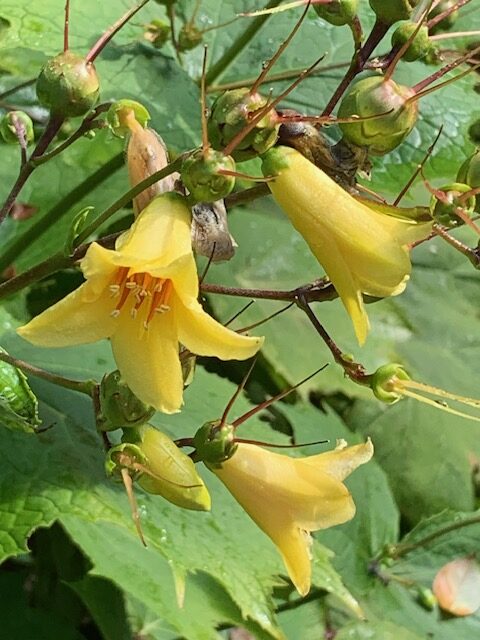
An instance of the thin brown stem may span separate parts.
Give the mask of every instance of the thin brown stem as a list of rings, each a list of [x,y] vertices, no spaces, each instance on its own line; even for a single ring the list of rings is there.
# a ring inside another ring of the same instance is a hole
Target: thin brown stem
[[[92,380],[80,381],[69,379],[54,373],[42,369],[20,359],[18,359],[4,352],[0,351],[0,360],[5,362],[20,369],[27,374],[41,378],[59,386],[88,395],[92,398],[93,390],[96,386],[96,382]]]
[[[146,5],[149,0],[143,0],[139,4],[128,11],[115,22],[112,26],[107,29],[97,41],[86,55],[85,60],[88,63],[92,63],[110,41],[123,26],[141,9]]]
[[[282,290],[276,290],[256,289],[229,287],[219,285],[203,283],[201,287],[202,292],[240,297],[247,297],[255,299],[260,299],[284,301],[295,301],[302,292],[310,302],[315,301],[326,301],[336,299],[338,296],[332,284],[324,280],[288,291]]]
[[[350,65],[344,77],[335,91],[321,115],[323,116],[330,115],[350,84],[357,74],[361,72],[373,51],[383,38],[389,29],[389,25],[377,20],[374,25],[364,45],[354,56]]]
[[[433,224],[433,232],[444,240],[456,250],[466,256],[476,269],[480,269],[480,248],[473,249],[469,247],[449,234],[447,229],[441,225],[437,224]]]
[[[33,161],[44,153],[58,132],[64,120],[63,116],[51,115],[46,127],[35,148],[31,155],[29,160],[24,163],[21,168],[18,176],[0,212],[0,225],[9,213],[18,195],[35,168]]]
[[[354,362],[347,358],[344,353],[333,340],[320,322],[309,305],[308,299],[303,293],[297,297],[297,304],[306,314],[308,318],[330,351],[336,363],[342,366],[346,375],[353,381],[364,386],[369,386],[370,382],[372,376],[366,373],[364,366],[360,363]]]

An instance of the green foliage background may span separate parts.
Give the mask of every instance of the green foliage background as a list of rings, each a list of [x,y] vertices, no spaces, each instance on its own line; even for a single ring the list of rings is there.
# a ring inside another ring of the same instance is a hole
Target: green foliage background
[[[367,391],[344,379],[342,370],[333,364],[302,388],[295,402],[284,403],[246,424],[242,435],[284,443],[341,438],[354,442],[372,435],[376,450],[375,461],[355,473],[348,483],[358,508],[355,520],[315,536],[313,593],[303,602],[292,592],[275,549],[210,473],[204,473],[214,504],[211,514],[187,512],[137,490],[148,549],[138,541],[123,488],[104,477],[102,443],[95,431],[91,404],[72,392],[32,379],[46,433],[35,435],[0,426],[0,605],[2,633],[17,640],[63,638],[198,640],[226,637],[231,627],[244,627],[256,638],[319,639],[330,625],[338,631],[337,640],[418,640],[422,638],[470,640],[480,634],[480,614],[457,620],[421,607],[414,591],[394,579],[387,584],[371,573],[371,561],[386,544],[421,538],[433,528],[473,515],[478,501],[474,471],[480,457],[480,426],[406,400],[386,408]],[[438,239],[414,250],[414,272],[405,294],[369,306],[373,332],[363,350],[357,347],[349,321],[338,300],[316,306],[320,319],[341,347],[371,370],[388,361],[402,362],[415,379],[478,398],[478,365],[480,350],[478,275],[464,258]],[[98,61],[102,100],[130,98],[144,102],[152,115],[152,124],[173,150],[184,151],[200,142],[199,76],[202,48],[185,55],[182,69],[169,45],[158,52],[142,40],[143,24],[165,12],[152,1],[110,43]],[[36,171],[19,198],[37,207],[37,215],[26,221],[7,220],[0,234],[0,257],[10,254],[19,273],[63,248],[73,216],[84,206],[93,205],[97,214],[129,188],[123,167],[73,201],[47,226],[50,208],[122,150],[122,143],[103,130],[93,140],[85,138]],[[210,268],[208,282],[245,287],[291,289],[323,275],[304,243],[268,197],[230,211],[230,228],[240,247],[233,261]],[[425,172],[434,185],[452,182],[461,163],[475,149],[467,136],[469,125],[480,117],[480,106],[472,75],[422,100],[419,125],[400,148],[375,162],[370,187],[392,200],[409,177],[443,123],[443,133]],[[16,357],[78,379],[100,377],[114,366],[107,343],[62,350],[35,349],[15,336],[14,328],[78,284],[78,276],[71,271],[52,277],[4,302],[0,315],[1,345]],[[45,60],[62,48],[63,0],[2,0],[0,11],[0,92],[35,76]],[[293,308],[260,328],[267,341],[249,393],[234,406],[238,415],[262,397],[297,381],[332,358],[301,311]],[[201,362],[180,415],[155,417],[154,423],[176,438],[190,435],[205,421],[219,417],[244,367]],[[325,51],[323,66],[350,60],[352,49],[350,30],[330,26],[311,14],[274,71],[305,67]],[[478,552],[479,524],[455,532],[396,561],[387,571],[427,588],[439,567],[452,558]],[[218,81],[222,83],[252,77],[292,27],[299,11],[272,16]],[[127,0],[73,2],[71,13],[71,48],[82,53],[132,4]],[[285,104],[314,115],[321,110],[342,77],[342,68],[306,79]],[[225,22],[236,12],[259,8],[256,1],[203,0],[198,21],[205,26]],[[246,24],[244,19],[208,34],[209,60],[216,62]],[[0,199],[6,196],[18,172],[18,149],[1,145]],[[211,295],[209,306],[220,320],[226,320],[244,304],[241,300]],[[283,305],[259,300],[238,319],[237,326],[250,325]],[[394,78],[411,85],[433,71],[421,63],[401,64]],[[474,1],[464,9],[455,29],[480,29],[480,8]],[[31,86],[7,99],[41,116]],[[420,180],[405,200],[406,204],[426,203],[429,197]],[[367,1],[362,1],[360,13],[365,29],[373,22]],[[115,219],[125,227],[130,211],[124,211]],[[188,18],[194,3],[179,2]],[[276,92],[286,85],[273,83]],[[333,126],[328,135],[339,137]]]

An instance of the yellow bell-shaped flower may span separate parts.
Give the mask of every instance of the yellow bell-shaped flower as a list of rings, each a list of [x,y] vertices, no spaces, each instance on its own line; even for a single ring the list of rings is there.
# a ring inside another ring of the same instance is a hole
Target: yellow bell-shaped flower
[[[109,250],[93,242],[80,264],[86,280],[79,288],[19,329],[18,333],[33,344],[49,347],[58,347],[94,342],[103,338],[110,338],[115,359],[124,381],[142,401],[166,413],[177,412],[182,405],[183,387],[182,371],[179,356],[179,342],[196,355],[216,356],[221,359],[249,359],[262,346],[263,338],[246,337],[229,330],[205,313],[197,299],[199,290],[196,266],[191,245],[190,230],[191,214],[180,195],[168,193],[157,197],[144,209],[131,228],[117,239],[115,250]]]
[[[363,293],[378,297],[397,295],[404,290],[412,268],[407,245],[428,236],[432,227],[432,222],[420,223],[414,220],[396,217],[379,212],[356,200],[320,169],[293,148],[277,147],[266,153],[262,169],[265,175],[276,176],[268,184],[272,194],[306,242],[332,282],[352,320],[359,343],[364,344],[368,333],[369,323],[362,297]]]
[[[340,524],[349,520],[355,515],[355,505],[349,491],[342,481],[359,466],[369,461],[373,454],[373,445],[370,440],[363,444],[347,447],[345,441],[340,441],[336,450],[302,458],[294,458],[269,451],[257,445],[239,443],[234,455],[219,467],[210,467],[252,519],[272,540],[279,549],[290,577],[300,595],[304,596],[309,592],[311,581],[310,547],[311,541],[310,532]]]

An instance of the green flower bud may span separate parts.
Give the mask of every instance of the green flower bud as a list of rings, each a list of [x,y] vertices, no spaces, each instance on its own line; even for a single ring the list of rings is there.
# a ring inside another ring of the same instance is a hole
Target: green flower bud
[[[147,109],[139,102],[127,99],[123,99],[113,103],[108,110],[106,114],[106,120],[114,135],[122,138],[129,133],[129,129],[122,116],[130,111],[133,111],[135,118],[141,126],[145,128],[150,119],[150,115]]]
[[[377,115],[380,117],[367,120],[345,123],[339,125],[347,142],[362,147],[366,147],[371,154],[382,155],[396,148],[406,138],[413,128],[416,122],[418,114],[417,101],[408,102],[415,94],[411,88],[398,84],[391,79],[386,80],[381,76],[371,76],[357,81],[345,95],[339,107],[338,116],[344,118],[356,115],[365,118]]]
[[[203,33],[195,25],[188,23],[183,25],[178,34],[178,38],[177,42],[179,51],[183,52],[191,50],[197,47],[202,42],[203,38]]]
[[[235,177],[228,175],[224,175],[218,172],[222,170],[235,171],[235,162],[230,156],[226,156],[222,153],[209,148],[204,151],[199,149],[192,153],[183,163],[181,171],[181,177],[184,185],[190,193],[191,199],[197,202],[213,202],[224,198],[232,191],[235,184]]]
[[[19,130],[27,144],[33,142],[34,138],[33,122],[29,116],[24,111],[11,111],[4,115],[0,122],[0,133],[6,143],[11,144],[19,144],[19,138],[17,132]]]
[[[137,445],[145,459],[144,465],[147,471],[142,473],[138,481],[140,486],[149,493],[160,495],[175,505],[188,509],[206,511],[210,510],[211,500],[207,488],[199,475],[191,458],[180,449],[176,445],[168,436],[150,425],[145,425],[141,430],[141,442]]]
[[[66,51],[48,60],[37,79],[36,89],[39,102],[54,114],[66,117],[80,116],[86,114],[97,102],[99,94],[99,80],[93,64],[86,62],[84,58],[70,51]]]
[[[419,4],[420,0],[369,0],[370,5],[380,21],[388,25],[389,25],[401,20],[406,20],[410,18],[414,8]]]
[[[455,209],[461,207],[468,215],[474,212],[476,201],[475,196],[470,196],[465,202],[459,202],[459,197],[465,193],[471,191],[472,187],[467,184],[461,183],[453,183],[439,188],[439,190],[444,192],[446,198],[448,203],[442,201],[433,196],[431,200],[430,207],[434,220],[445,227],[452,228],[464,224],[464,221],[457,214]]]
[[[211,145],[215,149],[220,150],[226,147],[249,123],[253,115],[267,104],[267,99],[258,93],[251,94],[249,89],[245,88],[228,90],[218,97],[212,106],[211,112],[208,122],[208,134]],[[256,124],[254,129],[242,140],[232,153],[232,157],[239,162],[261,155],[274,145],[277,140],[280,124],[273,108]]]
[[[33,431],[41,422],[38,416],[38,403],[36,397],[31,390],[28,384],[26,376],[16,367],[4,361],[0,361],[0,424],[5,427],[14,430],[29,432]],[[0,350],[5,353],[3,349]]]
[[[428,28],[424,25],[422,25],[402,57],[403,61],[412,62],[428,55],[434,47],[430,41],[429,37]],[[391,41],[392,47],[401,47],[409,41],[415,31],[419,27],[416,23],[408,21],[404,21],[397,27],[392,36]]]
[[[121,428],[141,426],[149,420],[155,413],[155,409],[145,404],[139,400],[121,378],[121,373],[117,370],[104,376],[100,385],[100,392],[99,397],[100,407],[100,411],[97,417],[97,423],[100,430],[105,431],[109,431]]]
[[[434,611],[438,603],[437,599],[433,593],[431,589],[421,586],[417,586],[416,591],[417,591],[416,595],[418,603],[428,611]]]
[[[196,454],[196,459],[204,462],[212,466],[219,466],[223,462],[232,457],[237,447],[234,438],[234,427],[231,425],[225,425],[220,427],[219,421],[212,421],[204,424],[196,433],[193,440],[193,444]]]
[[[433,35],[438,32],[443,31],[449,30],[455,23],[457,19],[459,14],[458,10],[455,10],[433,27],[429,32]],[[439,15],[457,3],[457,0],[442,0],[439,4],[435,6],[429,14],[429,19],[433,18]]]
[[[158,19],[154,19],[147,25],[147,29],[144,34],[144,38],[150,42],[155,48],[159,49],[163,47],[169,40],[171,36],[171,29],[170,25],[166,22]]]
[[[470,137],[475,144],[480,144],[480,119],[476,121],[469,127],[469,128],[468,132]],[[478,86],[480,87],[480,83]]]
[[[341,26],[347,24],[351,24],[358,11],[358,0],[332,0],[328,5],[314,5],[314,9],[319,16],[331,24],[337,26]]]
[[[371,378],[370,385],[373,392],[376,397],[383,402],[390,404],[394,403],[401,399],[402,395],[400,391],[395,387],[395,383],[402,380],[411,380],[401,364],[391,363],[378,368]]]
[[[107,452],[104,465],[107,476],[112,476],[119,475],[122,469],[128,469],[132,476],[136,477],[141,473],[140,469],[146,465],[146,458],[138,445],[128,442],[124,442],[111,448]]]
[[[461,166],[457,175],[457,181],[468,185],[472,188],[480,187],[480,149],[477,149],[475,153],[470,156]]]

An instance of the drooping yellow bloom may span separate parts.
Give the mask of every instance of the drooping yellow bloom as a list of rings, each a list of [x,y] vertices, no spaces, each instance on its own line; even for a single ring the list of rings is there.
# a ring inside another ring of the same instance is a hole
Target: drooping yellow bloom
[[[116,363],[125,382],[142,401],[166,413],[177,412],[182,405],[183,385],[181,365],[179,358],[179,343],[197,355],[215,356],[221,359],[248,359],[262,346],[263,338],[244,337],[224,327],[204,312],[198,301],[198,277],[190,239],[190,212],[179,195],[163,194],[153,200],[137,219],[129,230],[118,238],[115,250],[108,250],[96,243],[92,243],[80,265],[86,280],[78,289],[18,330],[21,336],[36,345],[54,347],[94,342],[103,338],[110,338]]]
[[[311,541],[310,532],[340,524],[349,520],[355,515],[355,506],[351,495],[342,481],[359,466],[369,461],[373,454],[373,445],[369,439],[365,444],[347,447],[345,441],[341,441],[335,450],[302,458],[294,458],[269,451],[255,445],[240,443],[234,455],[219,467],[210,467],[254,521],[272,540],[279,549],[290,577],[300,595],[305,596],[310,589],[311,579],[310,547]]]
[[[431,230],[431,222],[418,224],[415,220],[398,218],[376,211],[355,199],[321,170],[294,149],[283,147],[277,147],[266,154],[262,170],[265,175],[276,175],[268,184],[274,197],[305,240],[331,280],[352,320],[359,343],[364,344],[369,328],[369,324],[363,301],[362,293],[377,297],[397,295],[404,290],[411,270],[411,265],[407,245],[428,236]]]

